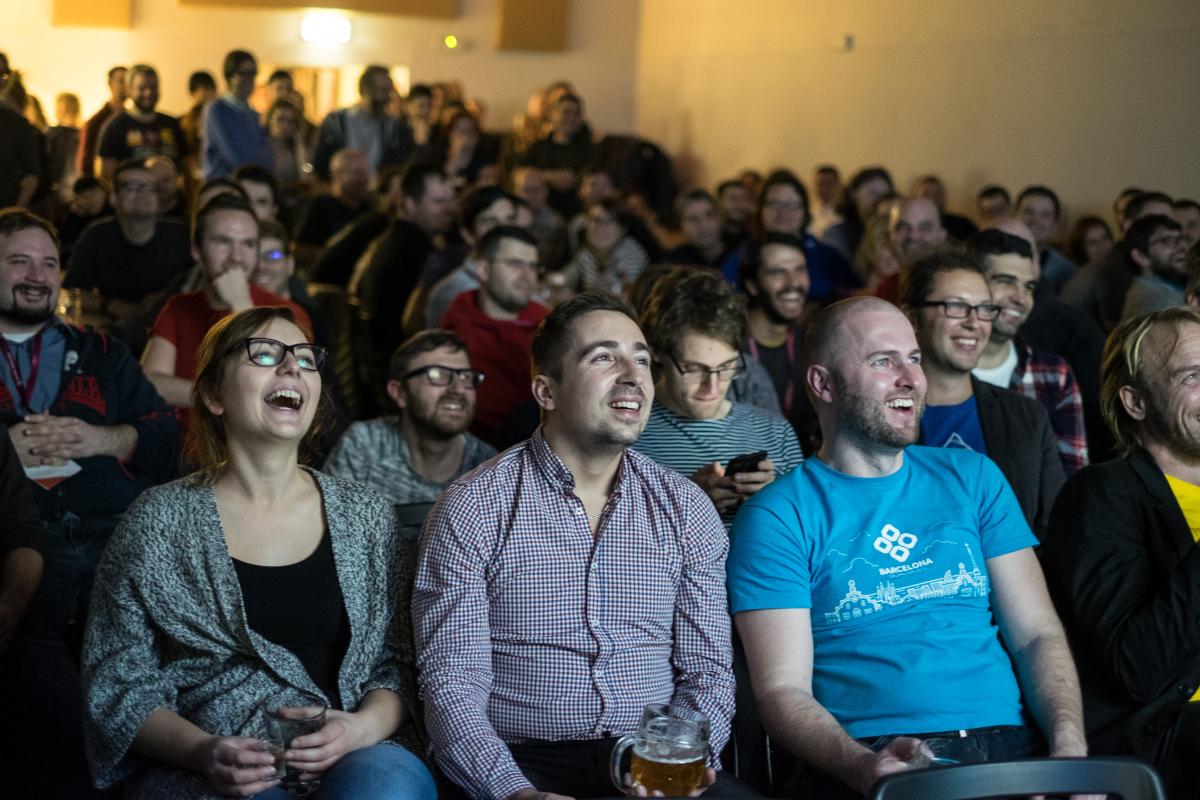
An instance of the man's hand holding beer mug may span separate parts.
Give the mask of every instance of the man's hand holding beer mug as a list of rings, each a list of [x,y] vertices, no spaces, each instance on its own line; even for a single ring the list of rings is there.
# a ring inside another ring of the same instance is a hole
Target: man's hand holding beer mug
[[[698,797],[717,780],[715,771],[707,766],[710,732],[709,721],[704,715],[688,709],[661,704],[646,705],[636,735],[622,737],[613,748],[610,765],[614,785],[629,795],[640,797]],[[622,774],[621,766],[624,753],[632,747],[630,772]]]

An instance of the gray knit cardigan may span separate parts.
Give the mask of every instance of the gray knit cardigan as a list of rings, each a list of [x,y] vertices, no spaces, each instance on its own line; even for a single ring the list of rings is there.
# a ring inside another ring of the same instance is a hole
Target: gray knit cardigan
[[[322,695],[292,652],[270,642],[248,627],[239,581],[227,548],[212,488],[192,476],[147,491],[138,498],[116,530],[98,566],[83,653],[84,723],[87,754],[97,786],[106,787],[127,779],[125,797],[209,798],[217,796],[204,777],[142,759],[128,752],[138,730],[155,707],[168,707],[212,735],[264,736],[261,707],[274,694],[291,688]],[[367,692],[380,687],[394,690],[407,701],[411,717],[416,716],[409,603],[413,574],[412,560],[400,543],[391,505],[360,485],[316,472],[351,634],[338,676],[342,708],[353,711]],[[414,731],[408,731],[403,740],[420,752]]]

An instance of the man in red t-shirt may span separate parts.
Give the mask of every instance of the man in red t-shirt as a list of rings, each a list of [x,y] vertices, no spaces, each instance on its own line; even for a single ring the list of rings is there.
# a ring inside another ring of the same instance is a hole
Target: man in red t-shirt
[[[249,205],[240,198],[228,194],[215,197],[197,212],[193,227],[192,250],[203,271],[206,285],[200,290],[174,295],[163,307],[150,331],[150,338],[142,358],[143,369],[162,397],[177,408],[191,408],[191,389],[196,370],[199,346],[212,325],[229,314],[259,306],[287,306],[293,311],[302,330],[311,331],[311,323],[306,313],[293,302],[262,290],[250,283],[248,276],[256,268],[259,257],[259,222]]]
[[[477,243],[475,257],[480,289],[461,293],[451,302],[438,327],[455,332],[462,339],[471,355],[473,367],[483,372],[486,378],[478,389],[475,421],[471,431],[498,448],[525,438],[537,424],[536,410],[529,411],[527,424],[517,418],[521,406],[532,406],[530,352],[535,329],[548,312],[546,307],[530,300],[538,287],[538,259],[537,240],[525,229],[504,225],[492,229]]]

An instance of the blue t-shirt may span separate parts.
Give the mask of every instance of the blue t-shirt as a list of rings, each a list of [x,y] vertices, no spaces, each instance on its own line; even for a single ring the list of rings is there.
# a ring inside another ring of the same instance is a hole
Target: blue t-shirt
[[[965,449],[987,455],[987,450],[979,418],[976,398],[972,395],[967,401],[954,405],[927,405],[921,423],[923,444],[933,447]]]
[[[861,478],[843,474],[812,458],[747,501],[734,521],[727,569],[732,613],[766,609],[811,608],[814,653],[813,696],[855,737],[1022,724],[1020,690],[990,611],[987,560],[1037,544],[1008,483],[992,461],[966,451],[907,447],[902,467],[889,477]]]

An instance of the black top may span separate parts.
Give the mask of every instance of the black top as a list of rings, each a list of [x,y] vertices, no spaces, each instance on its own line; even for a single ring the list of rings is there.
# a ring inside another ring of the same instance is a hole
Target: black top
[[[330,241],[318,257],[311,270],[311,280],[316,283],[322,283],[346,287],[354,271],[358,261],[373,241],[387,229],[389,222],[389,217],[377,211],[372,210],[365,212],[344,228]]]
[[[156,224],[154,236],[144,245],[132,245],[125,239],[116,218],[97,221],[82,233],[74,249],[64,284],[68,288],[97,288],[103,297],[138,302],[147,296],[165,288],[171,277],[190,268],[192,263],[188,228],[185,223],[173,220],[159,220]]]
[[[314,552],[298,563],[277,567],[256,565],[232,559],[240,582],[248,626],[267,640],[294,653],[313,681],[329,699],[331,707],[340,708],[340,694],[338,690],[338,673],[350,639],[349,623],[337,574],[330,536],[327,529]]]
[[[351,208],[334,196],[327,194],[322,194],[312,197],[301,211],[295,227],[294,238],[297,243],[316,246],[322,246],[365,211],[369,210],[369,203],[357,208]]]
[[[1129,755],[1154,761],[1168,728],[1184,710],[1200,681],[1200,554],[1185,517],[1161,469],[1145,452],[1136,451],[1127,457],[1082,469],[1065,485],[1053,509],[1048,532],[1040,553],[1048,585],[1071,643],[1081,681],[1089,743],[1095,753]]]
[[[29,175],[38,176],[42,169],[42,158],[38,146],[37,130],[21,115],[4,104],[0,104],[0,207],[13,205],[18,200],[21,180]]]
[[[177,119],[157,112],[153,122],[148,124],[138,121],[127,112],[121,112],[110,119],[101,130],[97,152],[100,157],[114,159],[119,162],[132,158],[144,159],[154,155],[168,156],[177,164],[186,150],[184,135]]]
[[[552,134],[533,143],[522,160],[522,165],[534,167],[545,170],[569,169],[580,175],[595,159],[595,147],[589,130],[583,129],[570,142],[563,144],[555,141]],[[567,220],[583,210],[581,201],[574,190],[562,191],[551,188],[548,197],[548,205]]]
[[[0,563],[10,550],[23,547],[33,548],[40,552],[42,548],[43,530],[39,511],[35,503],[29,482],[25,475],[17,453],[12,444],[6,427],[0,423],[0,508],[4,515],[4,524],[0,526]]]

